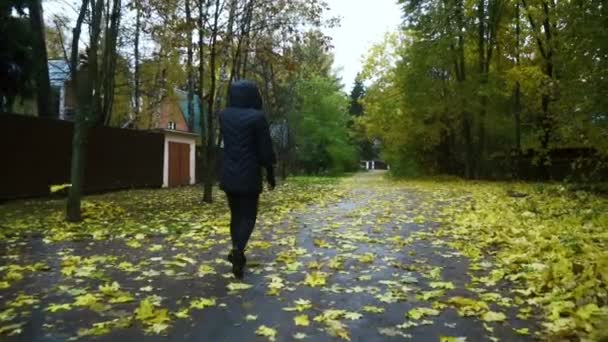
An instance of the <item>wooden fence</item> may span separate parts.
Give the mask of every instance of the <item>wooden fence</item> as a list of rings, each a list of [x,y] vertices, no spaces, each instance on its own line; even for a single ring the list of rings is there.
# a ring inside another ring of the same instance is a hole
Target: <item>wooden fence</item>
[[[69,183],[73,126],[71,122],[12,114],[0,114],[0,144],[2,151],[0,173],[0,199],[8,199],[48,195],[51,185]],[[164,137],[161,133],[104,127],[97,127],[91,129],[86,152],[85,177],[85,192],[88,193],[127,188],[156,187],[162,186],[163,174],[163,159]]]

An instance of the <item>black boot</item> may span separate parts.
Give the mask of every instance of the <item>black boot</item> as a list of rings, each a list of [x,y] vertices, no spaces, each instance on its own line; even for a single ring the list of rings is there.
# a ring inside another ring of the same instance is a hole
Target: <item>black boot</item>
[[[234,249],[230,252],[229,257],[231,260],[233,266],[232,268],[234,276],[238,279],[243,279],[244,267],[246,263],[246,259],[243,251],[235,249]]]
[[[227,261],[231,262],[229,263],[235,263],[233,262],[234,258],[233,256],[235,252],[232,252],[238,250],[235,248],[231,250],[230,250],[229,254],[227,256]],[[246,263],[246,257],[244,257],[244,254],[243,256],[245,260],[245,265]]]

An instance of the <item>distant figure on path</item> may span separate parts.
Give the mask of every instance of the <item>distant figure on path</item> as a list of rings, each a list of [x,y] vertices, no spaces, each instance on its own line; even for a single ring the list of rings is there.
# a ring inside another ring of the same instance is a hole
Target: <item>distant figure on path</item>
[[[262,168],[266,169],[267,179],[271,191],[275,186],[275,179],[273,166],[276,162],[271,139],[268,123],[262,110],[262,100],[257,86],[252,81],[242,80],[231,83],[227,108],[221,112],[219,117],[221,133],[223,137],[224,145],[223,159],[220,180],[220,188],[226,192],[231,213],[231,220],[230,227],[232,242],[232,248],[227,259],[232,263],[234,276],[240,280],[243,276],[243,271],[246,261],[244,251],[256,223],[259,196],[263,189],[262,180]]]

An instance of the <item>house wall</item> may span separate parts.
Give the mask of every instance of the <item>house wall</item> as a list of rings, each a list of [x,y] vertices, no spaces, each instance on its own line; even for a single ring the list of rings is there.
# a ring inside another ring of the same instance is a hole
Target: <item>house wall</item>
[[[163,187],[169,187],[169,142],[184,143],[190,145],[190,154],[189,161],[190,173],[189,171],[190,184],[196,184],[196,160],[195,156],[196,152],[196,138],[193,136],[187,136],[177,133],[165,132],[164,147],[163,170]]]
[[[188,132],[188,126],[182,113],[177,100],[173,97],[168,97],[161,103],[161,111],[158,125],[159,126],[155,128],[164,129],[168,129],[168,124],[171,120],[176,123],[176,130],[181,131]]]

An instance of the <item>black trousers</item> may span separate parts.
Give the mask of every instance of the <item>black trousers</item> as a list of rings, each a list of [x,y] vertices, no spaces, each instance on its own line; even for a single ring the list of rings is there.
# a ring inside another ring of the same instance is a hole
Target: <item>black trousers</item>
[[[256,222],[259,196],[258,194],[246,195],[227,194],[231,215],[230,229],[233,247],[242,251],[244,250],[253,231]]]

